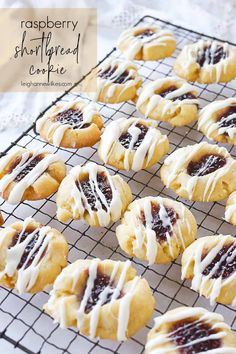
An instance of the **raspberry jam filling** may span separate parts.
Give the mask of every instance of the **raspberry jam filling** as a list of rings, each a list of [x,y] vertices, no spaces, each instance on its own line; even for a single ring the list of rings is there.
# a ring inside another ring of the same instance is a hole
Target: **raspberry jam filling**
[[[106,289],[104,288],[108,288],[107,292],[106,293],[106,297],[102,304],[103,305],[104,305],[110,302],[115,289],[114,283],[110,281],[110,277],[104,274],[98,272],[92,289],[91,294],[87,302],[85,309],[85,313],[89,313],[97,303],[99,301],[101,293]],[[121,291],[118,299],[122,297],[123,295]]]
[[[77,187],[85,196],[90,206],[93,211],[97,211],[97,200],[101,203],[103,210],[107,211],[107,208],[102,201],[99,195],[95,192],[96,190],[95,185],[91,186],[92,181],[88,179],[85,180],[80,182],[76,182]],[[104,195],[108,204],[109,205],[110,205],[112,198],[112,190],[106,175],[104,172],[101,172],[97,174],[97,185],[102,194]]]
[[[30,253],[35,246],[38,240],[39,236],[39,232],[36,232],[33,237],[27,244],[25,248],[20,261],[17,267],[18,270],[22,268],[24,265],[24,269],[28,268],[31,264],[39,251],[42,244],[42,243],[37,247],[28,260],[27,259]],[[21,243],[26,240],[27,237],[35,230],[31,228],[27,228],[22,235],[20,232],[16,234],[13,238],[10,248],[15,246],[17,242]],[[46,246],[46,248],[39,259],[39,263],[44,256],[46,252],[47,248]]]
[[[204,176],[213,172],[223,167],[226,163],[226,159],[222,156],[215,154],[207,154],[203,156],[197,161],[191,161],[188,165],[187,169],[187,173],[191,176]]]
[[[214,267],[215,269],[212,274],[211,277],[212,279],[216,279],[220,277],[224,278],[223,279],[227,278],[233,274],[236,270],[236,253],[234,256],[233,253],[235,252],[236,248],[236,244],[228,244],[221,249],[212,261],[204,270],[202,274],[206,276],[210,274],[212,271]],[[203,254],[202,260],[207,256],[207,252],[206,254]]]
[[[216,64],[227,57],[227,53],[225,52],[223,47],[221,45],[217,45],[215,50],[212,46],[211,44],[210,46],[206,47],[202,50],[199,50],[197,54],[197,62],[201,67],[205,65],[206,64]]]
[[[146,126],[140,123],[138,123],[134,126],[140,129],[140,132],[137,139],[133,145],[132,148],[132,150],[136,150],[141,144],[147,133],[149,128]],[[131,141],[132,139],[132,135],[127,131],[120,136],[119,141],[124,148],[128,149],[130,146]]]
[[[179,100],[181,101],[187,99],[196,99],[196,96],[194,95],[190,92],[189,92],[187,93],[186,93],[177,97],[172,98],[171,100],[174,101]],[[177,87],[173,85],[164,90],[160,93],[157,93],[162,97],[166,97],[166,95],[177,90]]]
[[[155,231],[157,239],[161,242],[166,241],[168,233],[171,237],[173,233],[173,226],[176,222],[179,217],[178,215],[173,208],[165,207],[164,208],[165,210],[160,213],[160,206],[155,203],[151,203],[151,209],[152,219],[151,224],[147,225],[147,221],[143,209],[141,212],[141,217],[140,217],[142,222],[145,227],[149,226],[153,230]]]
[[[223,114],[218,117],[218,127],[221,128],[226,128],[224,127],[232,128],[236,128],[236,106],[230,106]],[[227,130],[224,134],[224,135],[228,135],[228,134]]]
[[[172,340],[178,348],[178,353],[183,354],[195,354],[205,352],[222,347],[221,346],[221,339],[210,339],[209,336],[217,333],[217,330],[210,327],[208,324],[196,319],[188,319],[176,322],[170,330],[171,331],[169,335]]]
[[[67,124],[71,125],[73,129],[82,129],[87,127],[91,124],[87,123],[84,123],[83,125],[83,113],[78,109],[67,109],[67,110],[60,112],[56,117],[56,121],[60,122],[62,124]]]
[[[109,67],[109,68],[105,70],[101,70],[98,72],[98,76],[103,79],[111,79],[113,83],[119,84],[123,84],[130,79],[130,74],[128,70],[126,70],[122,73],[118,75],[115,76],[113,75],[117,69],[116,65],[115,67]]]
[[[33,170],[36,165],[44,158],[44,155],[41,155],[39,154],[32,160],[27,164],[27,161],[29,161],[32,156],[33,155],[31,155],[25,163],[26,165],[20,173],[18,173],[14,180],[16,182],[18,182],[22,180],[29,172]],[[9,174],[18,166],[21,161],[21,157],[22,156],[16,158],[16,159],[11,165],[8,171]]]
[[[137,37],[141,39],[144,38],[153,36],[153,35],[155,32],[151,29],[147,29],[142,32],[135,35],[135,37]]]

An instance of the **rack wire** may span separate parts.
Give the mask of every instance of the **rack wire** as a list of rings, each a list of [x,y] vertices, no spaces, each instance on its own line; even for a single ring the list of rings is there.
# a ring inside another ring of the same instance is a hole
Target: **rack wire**
[[[49,316],[42,311],[43,304],[47,302],[49,293],[45,291],[38,294],[21,296],[14,291],[0,287],[0,337],[5,339],[26,353],[33,354],[39,353],[52,354],[62,353],[75,354],[100,354],[111,353],[120,354],[143,353],[147,334],[152,325],[152,321],[142,330],[125,342],[116,342],[92,340],[79,334],[75,328],[71,328],[62,330]],[[102,259],[109,258],[116,260],[127,260],[126,256],[119,247],[115,235],[115,228],[118,223],[106,228],[93,229],[78,221],[72,221],[68,223],[60,223],[56,218],[55,194],[44,200],[33,202],[23,202],[16,206],[11,206],[6,202],[1,202],[1,209],[4,215],[6,225],[31,215],[45,225],[49,224],[63,233],[69,242],[69,263],[79,258],[89,258],[98,257]],[[181,281],[180,274],[180,263],[179,259],[172,263],[164,266],[156,265],[150,266],[136,259],[131,259],[139,274],[147,279],[153,291],[156,302],[154,317],[163,314],[168,310],[180,306],[201,306],[224,315],[226,321],[236,333],[236,310],[231,307],[218,304],[211,307],[208,301],[190,289],[188,281]],[[222,233],[234,235],[234,227],[223,221],[224,207],[224,202],[208,203],[189,202],[178,197],[172,192],[163,186],[159,176],[160,163],[147,170],[136,172],[119,171],[118,173],[127,181],[131,188],[134,198],[138,198],[151,195],[159,195],[181,201],[192,211],[198,221],[198,237]],[[213,38],[150,16],[144,16],[136,25],[155,25],[172,30],[177,41],[177,48],[173,56],[160,61],[148,62],[136,62],[140,73],[145,82],[167,76],[173,75],[172,68],[176,57],[185,45],[203,38]],[[102,164],[96,153],[96,147],[82,149],[78,150],[72,149],[57,148],[44,142],[35,132],[35,122],[15,141],[2,153],[4,154],[17,147],[38,148],[43,148],[56,153],[66,162],[68,169],[76,165],[92,161]],[[159,123],[160,130],[168,136],[171,148],[170,152],[180,147],[200,142],[205,139],[202,134],[197,131],[196,123],[186,127],[174,128],[164,123]],[[199,91],[201,108],[213,100],[236,96],[236,82],[223,84],[202,85],[195,83]],[[121,117],[140,116],[132,101],[114,105],[98,104],[99,109],[106,123]],[[60,101],[68,101],[78,96],[77,84],[71,90],[67,91],[49,106]],[[114,48],[102,61],[109,57],[121,57],[123,56]],[[118,172],[114,168],[106,166],[112,175]],[[236,148],[229,148],[231,155],[236,157]]]

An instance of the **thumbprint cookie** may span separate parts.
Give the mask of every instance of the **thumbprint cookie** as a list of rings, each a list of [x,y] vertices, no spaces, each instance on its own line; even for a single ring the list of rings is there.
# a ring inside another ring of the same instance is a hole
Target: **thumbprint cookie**
[[[108,59],[101,64],[94,70],[92,72],[85,81],[83,90],[88,92],[93,100],[102,102],[107,103],[118,103],[134,99],[136,96],[137,89],[141,86],[142,80],[138,73],[137,68],[131,61],[116,59]]]
[[[173,126],[180,126],[189,124],[197,118],[198,110],[198,100],[197,98],[198,92],[196,88],[183,80],[176,77],[168,77],[166,78],[159,79],[145,85],[141,91],[136,103],[138,111],[149,118],[169,123]]]
[[[206,84],[210,83],[227,82],[235,78],[236,74],[236,50],[226,43],[221,43],[216,41],[200,40],[198,42],[185,46],[177,58],[174,68],[176,74],[181,77],[187,80]]]
[[[139,27],[131,28],[123,32],[118,39],[117,46],[120,51],[123,52],[126,58],[132,60],[158,60],[172,55],[176,48],[176,41],[173,34],[170,30],[163,29],[153,26],[147,26],[143,27]]]
[[[25,292],[34,293],[41,291],[47,286],[53,283],[63,267],[67,266],[67,261],[68,245],[63,235],[58,231],[48,226],[44,226],[29,217],[22,222],[17,222],[5,228],[0,231],[0,284],[9,288],[15,288],[20,294]]]
[[[57,216],[60,221],[64,222],[70,219],[82,219],[88,224],[95,227],[102,226],[108,226],[110,223],[118,220],[126,209],[132,198],[131,190],[128,185],[119,175],[111,176],[106,168],[91,162],[90,162],[82,166],[77,166],[72,169],[62,182],[58,191],[57,198]]]
[[[36,127],[37,131],[43,139],[55,146],[60,146],[68,148],[80,148],[92,146],[99,141],[103,124],[103,120],[100,114],[98,113],[94,104],[89,102],[89,104],[82,100],[75,100],[70,102],[61,102],[51,107],[36,123]]]
[[[236,191],[232,192],[234,193],[231,193],[227,201],[225,213],[225,220],[235,226],[236,226]]]
[[[213,140],[217,142],[226,143],[236,145],[236,98],[226,98],[228,99],[216,101],[209,104],[200,111],[198,123],[198,128],[208,139]]]
[[[172,189],[177,194],[183,198],[194,201],[209,202],[221,200],[229,196],[230,193],[236,189],[236,162],[225,148],[210,144],[206,142],[187,146],[176,150],[166,158],[161,169],[161,178],[163,182],[167,187]]]
[[[157,128],[157,122],[144,120],[145,119],[131,118],[129,119],[121,118],[110,123],[105,129],[102,135],[98,150],[98,154],[103,162],[119,169],[138,171],[150,167],[159,161],[169,150],[169,144],[167,136],[162,134]]]
[[[133,257],[134,256],[142,260],[148,261],[150,265],[155,263],[160,264],[167,263],[176,259],[183,250],[195,240],[197,231],[197,225],[194,217],[190,211],[181,203],[170,199],[158,197],[145,197],[131,203],[125,213],[121,223],[116,229],[116,233],[120,247],[128,254]]]
[[[201,238],[196,241],[184,251],[182,259],[182,279],[190,279],[192,282],[191,288],[207,298],[209,298],[212,305],[216,302],[231,305],[236,305],[236,239],[229,235],[219,235],[215,236],[209,236]]]
[[[2,198],[6,200],[11,204],[17,204],[24,200],[36,200],[43,199],[56,192],[62,180],[66,174],[66,167],[65,165],[56,154],[50,153],[44,150],[39,150],[35,151],[24,148],[22,148],[10,153],[0,159],[0,194]]]
[[[230,327],[225,323],[222,315],[207,311],[206,309],[197,307],[181,307],[168,311],[165,314],[154,319],[154,327],[149,331],[145,354],[229,354],[236,354],[236,339]]]
[[[77,327],[80,333],[93,339],[96,338],[116,340],[122,341],[133,335],[149,321],[154,309],[154,299],[150,288],[146,280],[139,277],[129,261],[124,262],[108,260],[92,259],[94,260],[79,260],[66,267],[61,273],[56,280],[48,302],[44,307],[45,311],[63,328],[72,326]]]

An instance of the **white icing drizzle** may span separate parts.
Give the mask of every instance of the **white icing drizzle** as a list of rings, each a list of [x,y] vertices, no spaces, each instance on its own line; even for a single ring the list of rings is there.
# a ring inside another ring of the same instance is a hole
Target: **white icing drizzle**
[[[236,212],[236,202],[234,202],[234,197],[235,199],[236,194],[234,191],[230,196],[229,198],[230,202],[230,204],[228,204],[229,202],[227,203],[225,213],[225,219],[227,222],[231,222],[231,219]]]
[[[117,120],[112,122],[107,126],[102,135],[100,144],[101,148],[100,150],[101,156],[104,162],[107,163],[115,147],[115,143],[119,140],[120,136],[127,131],[131,136],[130,144],[128,148],[124,148],[124,168],[127,170],[133,169],[131,170],[137,171],[141,170],[144,166],[145,158],[147,166],[152,159],[155,148],[157,142],[156,140],[158,132],[154,125],[146,125],[144,120],[132,118],[128,120],[125,118],[121,118]],[[148,130],[143,140],[137,149],[133,148],[135,144],[138,140],[141,130],[137,127],[137,123],[144,125],[148,128]],[[160,140],[157,141],[160,143],[166,139],[166,136],[162,136],[160,133]]]
[[[222,262],[226,259],[228,259],[227,263],[230,263],[236,256],[236,249],[233,251],[231,256],[229,257],[230,252],[236,244],[234,241],[230,247],[215,265],[209,273],[208,275],[203,275],[203,271],[209,266],[222,248],[227,245],[229,240],[232,241],[232,237],[227,235],[219,235],[216,242],[215,246],[208,250],[206,256],[203,260],[201,259],[205,248],[205,242],[196,242],[194,250],[194,256],[189,258],[185,265],[182,269],[182,278],[183,280],[186,276],[190,264],[194,259],[194,265],[192,282],[191,287],[194,290],[198,292],[202,295],[205,287],[209,288],[209,297],[211,305],[213,305],[220,294],[222,287],[233,280],[236,276],[236,272],[234,272],[228,277],[224,279],[221,276],[215,279],[211,278],[214,274],[220,267]],[[209,284],[209,280],[212,282]]]
[[[23,196],[26,189],[34,183],[48,168],[50,164],[60,161],[58,157],[54,154],[46,154],[36,165],[33,169],[26,174],[20,181],[14,184],[9,195],[8,200],[9,204],[17,204],[21,202]],[[18,165],[10,173],[3,176],[0,181],[0,193],[2,194],[9,185],[27,166],[27,165],[39,155],[46,153],[44,150],[34,151],[23,149],[18,151],[21,153],[21,159]],[[16,152],[13,152],[3,157],[0,161],[0,169],[1,171],[6,168],[8,164],[16,158]]]
[[[97,77],[96,92],[91,93],[91,96],[95,101],[98,100],[100,94],[103,89],[109,86],[109,87],[106,93],[107,98],[111,98],[113,95],[117,87],[124,86],[119,95],[118,99],[124,92],[126,90],[130,87],[136,85],[140,81],[140,77],[137,74],[136,68],[132,62],[127,60],[123,61],[118,59],[108,59],[100,65],[98,69],[102,71],[111,70],[115,69],[109,78]],[[121,84],[115,82],[126,70],[128,73],[126,80]]]
[[[143,104],[147,103],[145,110],[145,116],[149,116],[156,107],[161,103],[166,103],[162,111],[162,116],[164,116],[168,111],[173,112],[179,107],[186,104],[190,104],[195,105],[199,103],[198,99],[187,99],[171,101],[175,98],[191,92],[197,95],[198,92],[195,87],[180,79],[176,77],[167,77],[169,78],[164,78],[156,80],[145,85],[141,92],[136,103],[138,110]],[[170,86],[175,83],[177,87],[181,84],[177,89],[169,93],[163,98],[160,94],[154,93],[161,88],[168,83]]]
[[[228,63],[229,62],[230,52],[228,43],[219,43],[215,41],[207,41],[201,40],[191,45],[188,45],[183,48],[182,54],[185,60],[179,60],[178,62],[181,66],[183,70],[187,71],[192,64],[196,63],[198,53],[204,52],[204,48],[211,46],[211,50],[205,54],[211,54],[211,58],[213,57],[218,45],[223,46],[223,51],[229,54],[224,59],[222,58],[218,63],[214,64],[207,64],[208,60],[205,61],[202,67],[206,71],[211,74],[212,81],[214,79],[213,75],[214,73],[213,68],[215,68],[216,74],[215,82],[220,82],[221,74],[226,72]],[[210,60],[210,57],[206,58]]]
[[[151,36],[145,36],[141,39],[138,34],[136,37],[131,31],[130,29],[127,30],[122,33],[121,34],[118,40],[117,45],[118,47],[127,45],[127,47],[125,51],[124,52],[125,56],[130,60],[134,59],[135,57],[146,44],[165,46],[167,45],[166,41],[175,41],[175,40],[171,31],[167,30],[160,29],[156,27],[142,27],[142,31],[151,30],[154,32]],[[137,30],[139,29],[138,27]]]
[[[225,127],[221,127],[218,125],[224,121],[226,122],[234,118],[236,118],[236,114],[235,113],[230,115],[219,121],[213,121],[211,118],[216,112],[228,107],[231,107],[236,105],[236,99],[234,98],[226,98],[228,99],[213,102],[208,105],[202,109],[199,115],[198,126],[199,130],[203,129],[205,133],[206,136],[210,139],[211,139],[211,134],[215,132],[219,135],[223,135],[224,133],[228,133],[229,138],[233,139],[236,133],[236,127],[229,126]]]
[[[0,272],[0,278],[5,276],[12,277],[17,273],[17,278],[16,282],[15,287],[20,294],[29,291],[35,285],[39,272],[41,263],[43,259],[40,259],[48,246],[52,236],[51,228],[48,226],[39,227],[37,228],[29,234],[27,236],[24,241],[21,241],[23,234],[27,231],[27,227],[34,221],[30,216],[24,220],[23,224],[22,229],[15,245],[7,249],[6,254],[6,262],[4,270]],[[39,234],[38,238],[29,253],[24,263],[18,271],[17,268],[19,264],[27,246],[35,237],[37,233]],[[38,250],[37,254],[34,257],[30,265],[27,268],[26,266],[32,255]]]
[[[89,313],[90,319],[90,338],[95,338],[99,321],[99,317],[101,308],[105,303],[108,295],[112,292],[110,303],[111,304],[118,299],[123,288],[124,287],[126,275],[131,263],[130,261],[126,261],[123,266],[119,279],[115,288],[111,288],[119,270],[121,263],[119,261],[115,263],[112,273],[110,277],[110,282],[99,295],[98,301]],[[130,305],[139,277],[136,276],[132,281],[130,288],[123,296],[120,300],[119,307],[117,329],[117,340],[126,340],[126,332],[128,327],[129,317]],[[83,325],[84,319],[87,314],[85,312],[86,305],[91,295],[97,275],[97,271],[100,260],[95,258],[91,263],[88,270],[89,274],[84,295],[77,312],[77,325],[79,330]]]
[[[197,144],[193,145],[189,145],[183,148],[178,149],[171,154],[165,159],[164,164],[166,166],[171,166],[166,177],[166,185],[168,188],[171,184],[180,174],[185,173],[187,174],[186,167],[196,154],[202,150],[205,151],[212,151],[207,148],[214,145],[211,145],[206,142],[204,142]],[[188,193],[190,200],[192,199],[195,189],[199,179],[207,176],[208,179],[205,188],[203,195],[203,201],[209,201],[212,194],[219,179],[230,169],[232,164],[234,161],[230,156],[225,148],[217,146],[216,152],[222,155],[226,160],[226,164],[222,167],[211,173],[204,176],[193,176],[187,175],[188,179],[184,187]]]
[[[175,225],[179,232],[175,232],[169,216],[166,210],[165,199],[158,197],[146,197],[141,205],[136,204],[135,215],[135,226],[134,230],[135,234],[135,239],[133,242],[133,252],[137,257],[144,243],[146,243],[146,256],[150,266],[155,263],[158,253],[158,248],[162,246],[158,241],[155,231],[153,229],[152,203],[159,205],[159,217],[162,223],[163,227],[171,229],[172,234],[166,231],[166,242],[169,249],[170,255],[174,258],[172,238],[176,238],[177,242],[181,242],[183,249],[185,249],[185,244],[183,234],[182,236],[181,224],[186,224],[189,229],[190,226],[188,221],[185,217],[185,209],[183,205],[182,213],[176,221]],[[140,219],[140,216],[142,211],[143,211],[146,223],[145,227]]]
[[[88,212],[91,218],[93,219],[97,216],[100,226],[104,226],[108,225],[111,219],[116,220],[120,217],[121,212],[122,208],[122,202],[119,191],[115,187],[112,178],[105,167],[96,164],[92,162],[88,162],[85,166],[77,166],[72,168],[69,174],[74,180],[74,184],[71,190],[71,196],[74,202],[72,206],[73,216],[74,218],[79,211],[79,215],[83,218],[85,212]],[[93,210],[86,197],[81,186],[80,177],[81,173],[83,175],[87,173],[88,175],[88,180],[91,187],[92,193],[96,200],[95,204],[97,211]],[[99,188],[97,177],[98,173],[105,173],[112,192],[112,196],[111,201],[107,201],[105,196]],[[78,183],[79,189],[76,183]],[[105,208],[102,207],[104,204]]]
[[[84,101],[76,99],[69,102],[63,104],[60,109],[56,110],[52,112],[48,112],[41,118],[36,122],[36,129],[38,133],[42,130],[46,122],[50,119],[52,122],[50,129],[48,129],[47,133],[47,137],[48,141],[52,135],[52,141],[54,146],[60,146],[62,140],[66,131],[69,129],[73,129],[73,125],[66,123],[62,124],[61,122],[56,120],[56,116],[70,109],[75,109],[80,110],[79,105],[82,104],[82,121],[76,124],[80,126],[76,130],[83,126],[84,124],[88,124],[92,123],[94,115],[100,114],[97,110],[96,105],[92,102],[88,104],[84,105]]]
[[[218,314],[210,312],[202,308],[196,308],[182,308],[181,311],[176,312],[170,311],[163,315],[154,319],[155,323],[155,335],[153,338],[149,339],[146,345],[146,349],[149,354],[157,354],[176,353],[177,351],[198,343],[216,339],[224,339],[227,335],[226,329],[227,331],[231,328],[223,322],[224,320],[222,316]],[[179,345],[175,344],[175,335],[176,329],[171,332],[167,333],[161,330],[161,326],[169,323],[173,323],[189,319],[190,318],[197,318],[192,323],[192,325],[196,324],[197,325],[201,322],[209,325],[213,329],[217,329],[219,330],[215,333],[210,334],[205,337],[203,337],[193,340],[191,340],[186,344]],[[222,346],[216,349],[212,349],[203,352],[199,352],[199,354],[234,354],[235,348],[226,346]]]

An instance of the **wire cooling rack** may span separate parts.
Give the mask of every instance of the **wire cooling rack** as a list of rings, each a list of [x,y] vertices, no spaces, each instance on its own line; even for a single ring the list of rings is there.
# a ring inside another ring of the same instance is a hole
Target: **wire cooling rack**
[[[0,288],[0,332],[2,337],[27,353],[35,353],[54,354],[58,353],[79,354],[103,354],[107,353],[126,354],[143,354],[147,333],[152,325],[152,320],[148,326],[124,343],[92,340],[81,335],[73,328],[65,330],[60,329],[58,325],[53,323],[52,319],[42,311],[42,305],[48,301],[48,291],[33,295],[19,296],[15,291]],[[58,222],[56,214],[55,194],[45,200],[34,202],[23,202],[16,206],[11,206],[3,201],[1,205],[6,225],[31,215],[44,224],[49,224],[63,233],[69,242],[69,263],[79,258],[87,258],[98,257],[102,259],[109,258],[116,260],[126,260],[127,256],[119,249],[115,234],[115,224],[108,228],[91,228],[79,221],[73,221],[66,224]],[[190,289],[187,281],[182,282],[180,276],[180,259],[166,266],[154,265],[149,267],[136,259],[132,259],[133,264],[141,275],[147,279],[154,293],[156,301],[155,316],[163,314],[168,310],[180,306],[202,306],[210,310],[223,314],[227,323],[236,331],[236,310],[228,306],[216,305],[211,308],[208,301]],[[148,170],[135,173],[119,171],[120,175],[129,183],[135,198],[153,195],[167,196],[183,202],[193,213],[198,221],[198,237],[221,233],[234,235],[234,228],[223,220],[224,210],[224,203],[200,203],[183,200],[164,187],[159,177],[160,163]],[[140,73],[146,82],[173,74],[172,69],[176,57],[184,45],[202,38],[213,38],[149,16],[145,16],[137,24],[152,24],[172,30],[177,40],[177,49],[172,57],[163,60],[151,62],[136,62]],[[95,147],[78,150],[72,149],[57,148],[45,143],[35,132],[34,124],[6,149],[4,153],[16,147],[43,148],[56,153],[66,162],[68,169],[78,164],[84,164],[87,160],[101,163],[98,158]],[[204,138],[202,134],[197,131],[196,123],[189,127],[174,128],[164,123],[160,123],[159,128],[170,138],[171,152],[180,147],[201,142]],[[203,85],[195,84],[198,88],[200,93],[200,107],[215,100],[235,96],[236,92],[236,82],[231,82],[226,84]],[[131,102],[127,102],[115,105],[97,104],[106,124],[107,122],[122,117],[140,116]],[[77,92],[73,89],[66,92],[51,105],[60,100],[67,101],[75,98]],[[123,56],[114,48],[107,56],[118,57]],[[112,174],[117,173],[115,169],[107,167]],[[230,152],[235,157],[236,149],[232,148]]]

